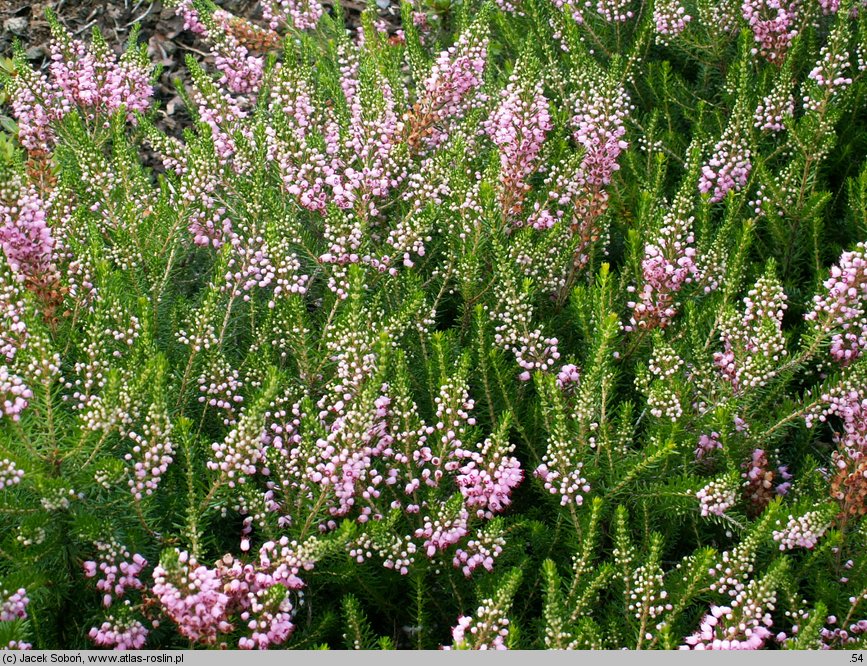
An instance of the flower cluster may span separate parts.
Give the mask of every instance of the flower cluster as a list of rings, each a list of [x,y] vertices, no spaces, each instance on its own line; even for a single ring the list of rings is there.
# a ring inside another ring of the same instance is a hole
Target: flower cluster
[[[804,316],[807,320],[813,322],[814,327],[825,333],[831,333],[830,355],[838,362],[845,365],[858,358],[867,344],[867,245],[859,243],[856,250],[844,252],[836,265],[831,268],[829,277],[824,283],[825,293],[815,295],[813,299],[813,309]]]
[[[454,568],[460,568],[466,577],[471,577],[474,571],[481,565],[488,572],[493,571],[494,562],[502,552],[506,542],[499,534],[500,526],[493,525],[493,529],[487,528],[475,538],[467,541],[466,548],[457,548],[453,562]]]
[[[200,403],[206,404],[224,412],[225,416],[223,420],[224,425],[234,425],[236,421],[237,411],[244,401],[243,388],[239,373],[236,369],[230,367],[224,358],[216,358],[198,380],[200,395],[198,399]]]
[[[117,619],[111,614],[100,626],[91,628],[88,637],[97,645],[103,647],[109,647],[116,650],[137,650],[144,647],[149,633],[147,629],[138,619]]]
[[[500,200],[504,217],[512,218],[520,213],[523,200],[530,188],[527,181],[537,168],[537,159],[547,132],[552,129],[548,101],[543,93],[541,80],[531,86],[514,74],[503,92],[500,104],[484,124],[485,130],[500,152]]]
[[[255,475],[264,459],[264,453],[262,439],[262,427],[258,417],[255,413],[245,412],[239,419],[238,423],[227,435],[222,442],[214,442],[211,446],[213,458],[207,462],[209,470],[219,470],[229,487],[233,488],[240,484],[245,484],[250,476]]]
[[[96,582],[97,589],[104,593],[103,600],[103,605],[107,607],[111,606],[114,600],[123,597],[127,589],[144,589],[144,584],[139,577],[148,562],[139,554],[130,555],[129,551],[121,545],[113,542],[96,542],[95,545],[99,554],[99,560],[84,561],[84,573],[89,579],[99,576]]]
[[[757,515],[763,511],[775,496],[786,494],[791,486],[790,479],[792,478],[785,466],[781,466],[775,471],[771,469],[769,460],[764,450],[756,448],[752,453],[749,461],[743,465],[744,470],[742,474],[744,494],[747,501],[750,512]],[[778,476],[783,481],[778,483]]]
[[[822,48],[818,61],[807,77],[819,88],[820,98],[810,94],[804,95],[803,102],[805,110],[819,111],[826,106],[828,99],[841,93],[852,84],[853,80],[850,73],[851,64],[849,52],[842,48],[836,50],[832,35],[832,42]]]
[[[562,366],[557,375],[556,382],[558,388],[567,392],[575,389],[580,384],[581,376],[578,367],[574,364],[569,363]]]
[[[470,572],[481,564],[487,568],[501,548],[497,530],[483,526],[475,530],[474,519],[486,521],[508,508],[513,490],[524,477],[520,466],[503,434],[498,433],[473,446],[474,404],[464,380],[456,377],[443,384],[435,401],[437,424],[428,427],[419,419],[416,407],[400,386],[380,385],[375,393],[365,380],[375,369],[378,355],[355,348],[349,338],[336,343],[338,374],[345,377],[318,401],[318,420],[325,433],[314,440],[306,440],[300,426],[308,420],[301,406],[278,397],[265,412],[264,427],[254,426],[244,438],[257,448],[243,450],[242,477],[250,480],[260,465],[269,480],[262,498],[265,507],[279,515],[278,524],[290,525],[293,517],[282,514],[294,503],[318,497],[322,514],[313,514],[322,532],[336,530],[339,517],[351,517],[360,524],[373,523],[375,531],[348,544],[350,554],[358,563],[377,555],[386,567],[407,575],[418,551],[431,558],[459,544],[453,565]],[[415,527],[407,528],[393,522],[401,510]],[[245,429],[251,418],[243,413],[234,432]],[[460,492],[451,496],[452,487]]]
[[[17,352],[26,345],[28,332],[25,318],[26,308],[22,292],[17,281],[14,276],[7,268],[4,255],[0,254],[0,360],[5,359],[6,363],[14,361]]]
[[[794,116],[794,96],[791,91],[791,82],[786,82],[781,86],[776,87],[769,94],[765,96],[757,107],[754,114],[754,127],[762,131],[771,132],[779,132],[785,129],[784,121]]]
[[[148,412],[140,434],[134,431],[128,432],[128,437],[134,444],[131,451],[124,456],[125,460],[131,464],[129,486],[134,497],[138,500],[153,493],[173,460],[174,446],[171,439],[172,427],[167,418],[164,407],[154,404]]]
[[[684,365],[683,361],[671,346],[661,343],[654,346],[653,352],[648,364],[648,374],[636,378],[636,384],[646,390],[648,398],[647,402],[650,413],[657,418],[664,418],[674,423],[683,415],[683,409],[675,382]]]
[[[629,145],[623,138],[626,133],[625,122],[630,106],[628,94],[622,87],[605,85],[591,79],[586,83],[586,93],[576,100],[572,123],[575,128],[573,139],[585,150],[581,165],[582,175],[590,187],[600,188],[609,184],[614,173],[619,170],[618,157]]]
[[[698,491],[696,494],[700,504],[701,514],[704,517],[711,515],[721,516],[735,504],[737,496],[736,491],[736,487],[727,479],[719,481],[712,481]]]
[[[0,205],[0,246],[5,254],[7,262],[14,275],[22,282],[32,284],[49,283],[57,280],[54,253],[56,243],[47,221],[47,204],[33,187],[27,191],[22,192],[18,200],[11,206]]]
[[[14,462],[8,459],[4,459],[0,461],[0,491],[7,489],[19,484],[24,475],[24,471],[18,468]]]
[[[422,548],[429,558],[433,558],[439,551],[443,551],[456,544],[468,534],[468,526],[469,514],[465,508],[461,506],[456,507],[445,504],[438,507],[422,519],[422,526],[415,530],[413,537],[423,540]]]
[[[851,456],[844,452],[835,452],[832,458],[836,472],[830,484],[830,496],[840,504],[841,515],[844,519],[851,518],[859,518],[867,513],[867,459],[862,455]]]
[[[619,157],[628,147],[625,122],[631,106],[627,91],[620,83],[589,74],[581,79],[581,93],[575,97],[573,122],[573,138],[583,152],[578,161],[570,160],[551,168],[544,182],[548,191],[547,201],[537,201],[528,220],[529,225],[538,229],[546,229],[565,219],[573,233],[577,234],[579,242],[575,250],[575,260],[581,266],[588,260],[591,247],[600,237],[599,219],[608,207],[608,187],[615,172],[620,169]]]
[[[500,300],[496,315],[498,323],[495,329],[494,342],[506,351],[513,353],[518,365],[522,370],[518,377],[522,381],[530,381],[532,371],[552,371],[560,356],[557,338],[546,337],[540,328],[532,328],[533,309],[526,291],[518,289],[512,280],[505,280],[500,289]]]
[[[129,51],[119,61],[107,45],[97,42],[89,46],[81,41],[73,39],[61,28],[56,25],[52,27],[54,38],[51,44],[51,63],[49,69],[58,97],[54,103],[66,108],[73,105],[86,110],[113,112],[122,108],[132,117],[133,112],[147,111],[153,92],[150,82],[150,66],[134,51]]]
[[[859,517],[867,513],[867,448],[867,397],[859,379],[855,377],[854,382],[849,380],[821,395],[819,405],[805,416],[807,427],[812,427],[815,421],[826,422],[830,416],[840,420],[842,427],[835,430],[833,438],[838,448],[832,458],[836,472],[831,481],[830,494],[840,505],[842,518]]]
[[[12,104],[19,122],[23,145],[30,151],[48,150],[57,139],[49,124],[62,119],[76,107],[92,120],[99,113],[111,113],[124,108],[131,120],[134,113],[146,111],[150,104],[153,91],[150,81],[151,66],[138,50],[131,50],[119,59],[103,41],[89,46],[83,42],[75,39],[54,20],[52,24],[51,59],[48,77],[32,72],[27,66],[12,88]]]
[[[164,554],[160,564],[155,568],[153,590],[165,612],[177,626],[181,634],[193,642],[213,644],[219,635],[233,631],[235,613],[244,622],[251,633],[239,639],[240,649],[265,648],[285,642],[294,629],[291,619],[294,613],[290,592],[302,588],[302,582],[297,578],[295,569],[284,561],[274,542],[268,542],[261,548],[258,564],[243,564],[229,555],[224,556],[213,569],[200,564],[186,552],[171,551]]]
[[[165,612],[177,626],[182,635],[194,642],[215,643],[218,632],[225,633],[233,629],[227,618],[231,599],[224,591],[224,585],[216,569],[212,569],[198,563],[196,559],[181,551],[168,563],[162,562],[154,569],[152,590],[161,604]]]
[[[458,624],[451,630],[455,648],[483,650],[502,650],[507,649],[505,641],[509,634],[509,619],[497,606],[493,599],[483,599],[473,616],[462,616],[458,618]]]
[[[219,82],[234,94],[247,94],[256,93],[259,89],[263,73],[264,57],[251,55],[248,49],[228,29],[230,16],[225,11],[217,11],[211,16],[203,17],[205,30],[201,33],[211,44],[211,54],[214,59],[214,66],[223,74]]]
[[[487,59],[488,39],[486,35],[471,31],[464,34],[455,45],[441,52],[421,88],[418,101],[408,115],[409,135],[408,140],[410,147],[422,147],[433,148],[443,143],[449,135],[448,126],[463,117],[469,108],[485,98],[476,94],[482,85]]]
[[[461,456],[463,465],[459,468],[456,480],[464,499],[466,507],[474,511],[478,517],[490,519],[497,513],[502,512],[511,502],[512,490],[522,482],[523,474],[520,463],[515,457],[508,455],[513,452],[515,447],[504,442],[497,436],[485,440],[477,451],[464,451]]]
[[[57,99],[55,88],[44,74],[26,66],[18,75],[11,96],[11,106],[19,125],[19,140],[24,148],[31,152],[43,151],[54,144],[56,139],[51,123],[63,117],[62,108],[58,109],[53,102]]]
[[[6,590],[0,589],[0,600],[3,600],[0,604],[0,621],[6,622],[18,619],[23,619],[27,617],[27,607],[30,601],[24,588],[21,588],[11,593]]]
[[[725,350],[714,353],[714,363],[725,381],[729,382],[736,393],[751,390],[765,385],[776,373],[780,362],[787,354],[786,343],[782,328],[783,318],[787,309],[787,297],[775,276],[770,272],[759,279],[743,300],[743,314],[730,314],[721,325],[721,337]]]
[[[81,499],[80,494],[76,493],[73,488],[56,487],[48,490],[44,491],[40,503],[44,510],[50,512],[67,510],[70,506],[72,500]]]
[[[26,409],[29,403],[29,399],[33,397],[32,391],[24,383],[21,377],[12,374],[6,365],[0,365],[0,415],[8,417],[15,421],[20,420],[21,413]]]
[[[683,201],[675,203],[673,210],[665,214],[657,239],[645,246],[642,270],[644,285],[638,292],[637,300],[626,303],[634,311],[629,323],[623,328],[629,332],[638,329],[665,328],[677,314],[676,297],[683,286],[693,281],[698,275],[692,228],[694,217],[685,217]]]
[[[660,43],[666,43],[669,38],[675,37],[684,31],[692,18],[686,11],[680,0],[660,0],[654,4],[654,13],[653,17],[657,35],[656,40]]]
[[[699,19],[703,25],[709,26],[717,39],[721,37],[728,38],[741,28],[742,10],[742,0],[722,0],[706,5],[699,5]]]
[[[738,191],[744,188],[752,168],[751,157],[751,149],[746,143],[745,139],[737,134],[736,130],[729,126],[714,147],[714,152],[709,160],[702,168],[698,188],[701,193],[710,193],[709,202],[714,203],[722,201],[730,191]]]
[[[180,15],[183,20],[183,29],[191,32],[197,35],[205,35],[207,32],[207,27],[201,22],[201,18],[194,5],[193,0],[175,0],[174,5],[175,12]]]
[[[634,14],[630,7],[633,0],[597,0],[596,5],[596,12],[606,20],[610,22],[624,22],[632,18]]]
[[[808,427],[812,426],[814,418],[824,423],[829,416],[837,416],[840,420],[843,427],[835,432],[835,441],[852,457],[856,457],[860,454],[867,454],[867,393],[863,387],[845,383],[838,388],[821,395],[821,409],[818,414],[812,413],[806,417]]]
[[[276,544],[269,542],[261,548],[259,565],[243,564],[230,556],[224,556],[217,564],[217,569],[233,599],[233,603],[240,609],[240,618],[246,621],[250,634],[239,639],[239,649],[266,649],[273,645],[280,645],[287,640],[295,628],[292,620],[295,610],[291,593],[301,588],[303,584],[292,568],[284,562],[276,564],[270,560],[276,549]]]
[[[813,549],[831,525],[821,511],[812,511],[798,517],[790,516],[788,522],[782,530],[774,530],[772,539],[780,543],[779,550],[788,550],[798,547]]]
[[[780,63],[783,59],[794,38],[798,33],[796,25],[800,0],[744,0],[742,8],[743,16],[751,28],[755,41],[759,45],[752,51],[765,57],[772,62]]]
[[[680,649],[705,650],[761,650],[772,636],[770,629],[773,625],[771,613],[775,610],[777,597],[775,589],[779,584],[779,570],[768,573],[763,579],[753,578],[745,585],[738,585],[738,591],[731,595],[733,598],[729,606],[712,605],[709,613],[702,619],[699,631],[685,639],[685,644]]]
[[[294,26],[297,30],[308,30],[314,28],[323,14],[323,6],[316,0],[264,0],[262,4],[263,18],[269,23],[269,27],[273,30],[277,29],[282,23]]]
[[[630,586],[629,603],[626,609],[631,612],[637,620],[645,618],[653,620],[672,610],[674,606],[670,603],[668,591],[664,589],[664,577],[661,567],[655,563],[650,563],[636,569],[633,574]]]
[[[584,503],[584,495],[590,492],[590,486],[586,478],[582,476],[583,463],[576,458],[579,454],[575,443],[553,438],[548,444],[548,448],[543,457],[543,461],[533,473],[541,480],[546,491],[553,495],[559,495],[561,506],[573,505],[580,506]]]
[[[741,630],[735,620],[735,615],[731,607],[712,605],[709,612],[702,619],[699,631],[685,639],[686,644],[680,649],[703,650],[757,650],[762,648],[767,640],[772,636],[768,627],[772,626],[772,621],[767,615],[756,621],[752,625]]]
[[[867,620],[862,619],[851,623],[847,628],[845,625],[832,628],[827,626],[823,627],[820,634],[822,643],[821,648],[826,650],[833,649],[840,649],[852,644],[857,643],[867,631]],[[837,616],[829,616],[826,619],[828,625],[834,625],[838,623]]]
[[[714,450],[722,449],[722,445],[719,433],[715,432],[711,432],[710,434],[703,433],[699,438],[697,447],[695,450],[695,458],[700,461],[711,454]]]
[[[816,405],[808,411],[804,419],[808,428],[812,428],[816,421],[823,423],[827,422],[829,416],[835,416],[841,419],[843,428],[836,433],[835,441],[854,456],[867,450],[867,440],[864,435],[867,431],[867,399],[861,377],[856,376],[841,382],[821,394]]]
[[[382,560],[385,568],[398,571],[402,575],[407,575],[411,566],[415,563],[415,555],[418,548],[409,535],[405,535],[403,539],[393,536],[387,540],[374,538],[368,535],[362,535],[351,544],[348,551],[349,555],[354,561],[361,563],[373,557],[374,553]]]

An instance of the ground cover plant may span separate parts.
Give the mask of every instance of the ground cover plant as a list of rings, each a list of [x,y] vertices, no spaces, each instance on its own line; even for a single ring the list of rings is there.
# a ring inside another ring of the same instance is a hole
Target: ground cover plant
[[[400,30],[380,20],[372,6],[351,31],[340,8],[307,0],[265,0],[258,21],[239,17],[206,1],[178,0],[174,7],[201,48],[186,60],[191,85],[177,84],[193,122],[181,135],[162,131],[152,85],[159,75],[134,31],[122,55],[98,33],[73,36],[51,13],[51,59],[43,70],[29,66],[22,43],[3,73],[4,132],[0,140],[0,643],[10,648],[396,648],[863,649],[867,640],[867,233],[867,10],[859,0],[598,0],[505,0],[403,5]]]

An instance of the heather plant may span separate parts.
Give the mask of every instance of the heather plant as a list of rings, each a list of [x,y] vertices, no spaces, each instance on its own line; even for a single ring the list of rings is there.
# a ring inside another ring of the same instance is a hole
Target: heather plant
[[[181,134],[166,134],[152,87],[156,74],[135,31],[122,54],[95,32],[88,40],[68,33],[53,15],[50,63],[33,69],[19,44],[2,83],[7,122],[0,157],[0,644],[7,647],[211,648],[863,649],[867,643],[867,177],[865,113],[867,16],[860,1],[470,1],[433,8],[405,3],[399,30],[366,11],[351,31],[341,8],[291,0],[262,2],[262,22],[240,18],[206,1],[176,0],[174,7],[209,57],[187,58],[189,84],[177,83],[193,121]]]

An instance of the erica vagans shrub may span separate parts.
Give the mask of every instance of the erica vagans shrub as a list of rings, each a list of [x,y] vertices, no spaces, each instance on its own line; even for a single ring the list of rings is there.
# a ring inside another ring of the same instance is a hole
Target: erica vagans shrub
[[[156,72],[136,31],[122,54],[99,35],[72,35],[50,14],[52,37],[47,65],[31,68],[20,44],[3,85],[11,131],[0,178],[0,642],[5,647],[466,648],[864,649],[867,632],[867,121],[867,12],[860,1],[684,0],[519,0],[402,6],[402,28],[383,21],[372,6],[357,21],[313,0],[263,1],[254,21],[199,0],[176,0],[174,8],[199,45],[177,85],[192,120],[181,133],[166,134],[154,90]]]

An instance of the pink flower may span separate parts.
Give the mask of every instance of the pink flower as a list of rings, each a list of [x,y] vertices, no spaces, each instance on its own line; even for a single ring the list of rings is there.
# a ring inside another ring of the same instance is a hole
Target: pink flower
[[[487,59],[488,38],[469,30],[464,33],[455,45],[439,54],[428,76],[423,83],[419,98],[410,117],[411,143],[423,142],[428,148],[433,148],[443,143],[447,138],[452,124],[464,116],[466,112],[476,101],[482,101],[485,97],[475,94],[482,85]]]
[[[21,377],[12,374],[6,365],[0,365],[0,416],[5,416],[9,417],[14,421],[18,421],[22,412],[27,408],[29,401],[33,396],[32,392],[24,383]]]
[[[783,0],[744,0],[742,7],[742,15],[752,29],[755,41],[760,46],[752,51],[760,54],[772,62],[781,63],[792,41],[798,35],[795,26],[800,0],[787,1]]]
[[[323,7],[315,0],[266,0],[262,2],[263,18],[269,23],[269,27],[273,30],[277,29],[282,23],[294,26],[297,30],[307,30],[315,28],[323,13]]]
[[[0,621],[9,622],[19,619],[27,619],[27,608],[29,601],[26,590],[23,587],[11,593],[4,589],[0,588]]]
[[[787,525],[781,530],[774,530],[772,539],[780,543],[779,550],[788,550],[798,547],[813,549],[830,526],[830,522],[818,511],[811,511],[797,518],[790,516]]]
[[[677,36],[685,30],[686,26],[693,18],[686,13],[685,9],[679,0],[658,0],[654,4],[654,21],[656,28],[658,41],[665,41],[665,38]]]
[[[633,314],[625,330],[664,328],[669,325],[678,312],[677,296],[682,287],[697,278],[699,273],[696,261],[695,241],[692,229],[694,218],[685,214],[687,207],[676,203],[673,210],[667,213],[663,219],[663,225],[652,242],[645,245],[645,254],[642,264],[642,271],[645,282],[638,293],[636,300],[626,304],[633,309]]]
[[[713,154],[709,161],[702,168],[698,188],[701,193],[711,193],[710,202],[715,203],[723,200],[729,191],[739,191],[745,186],[752,167],[751,160],[751,151],[735,136],[732,129],[728,128],[719,142],[715,145]]]
[[[150,80],[150,63],[143,59],[134,51],[128,51],[120,60],[105,44],[96,44],[89,47],[84,42],[74,39],[60,27],[54,27],[51,45],[51,63],[49,67],[53,86],[56,87],[57,103],[66,113],[72,106],[78,106],[91,118],[95,112],[112,112],[125,108],[131,120],[133,112],[143,112],[149,107],[153,92]]]
[[[508,218],[520,213],[523,200],[530,187],[526,180],[537,170],[537,159],[546,135],[552,128],[548,101],[542,91],[542,81],[538,81],[531,87],[513,74],[502,96],[502,100],[491,116],[484,124],[485,130],[500,152],[500,199],[504,216]]]
[[[138,650],[144,646],[149,632],[139,620],[131,619],[117,619],[113,616],[109,616],[107,620],[99,627],[92,627],[88,634],[89,638],[98,646],[107,647],[117,650]]]
[[[54,259],[55,240],[47,223],[47,204],[33,187],[20,195],[16,203],[10,206],[0,206],[0,245],[5,253],[10,268],[20,281],[34,283],[50,283],[56,281],[57,275]]]
[[[149,563],[138,553],[131,555],[125,547],[113,542],[95,542],[99,555],[99,561],[85,561],[83,566],[86,577],[91,578],[99,577],[96,582],[96,589],[104,593],[103,603],[106,607],[110,606],[116,598],[119,599],[123,597],[127,589],[144,589],[144,584],[140,578],[140,574]]]
[[[605,86],[590,84],[581,96],[577,98],[575,106],[576,114],[571,120],[576,129],[573,134],[575,141],[586,150],[581,165],[586,182],[592,186],[601,187],[609,184],[613,173],[619,170],[618,157],[629,145],[623,138],[626,133],[625,120],[629,105],[628,97],[624,89],[618,86],[606,91]]]
[[[805,315],[805,319],[814,323],[814,328],[831,334],[830,354],[840,364],[847,365],[859,357],[867,344],[867,245],[859,243],[856,250],[843,253],[837,264],[831,268],[829,277],[824,283],[825,293],[814,296],[813,310]]]
[[[496,438],[488,438],[477,452],[467,452],[463,453],[464,461],[456,480],[461,493],[465,500],[465,506],[470,509],[475,509],[478,517],[492,518],[494,514],[502,512],[511,502],[512,490],[521,483],[523,476],[519,460],[507,454],[514,450],[514,445],[509,445]]]

